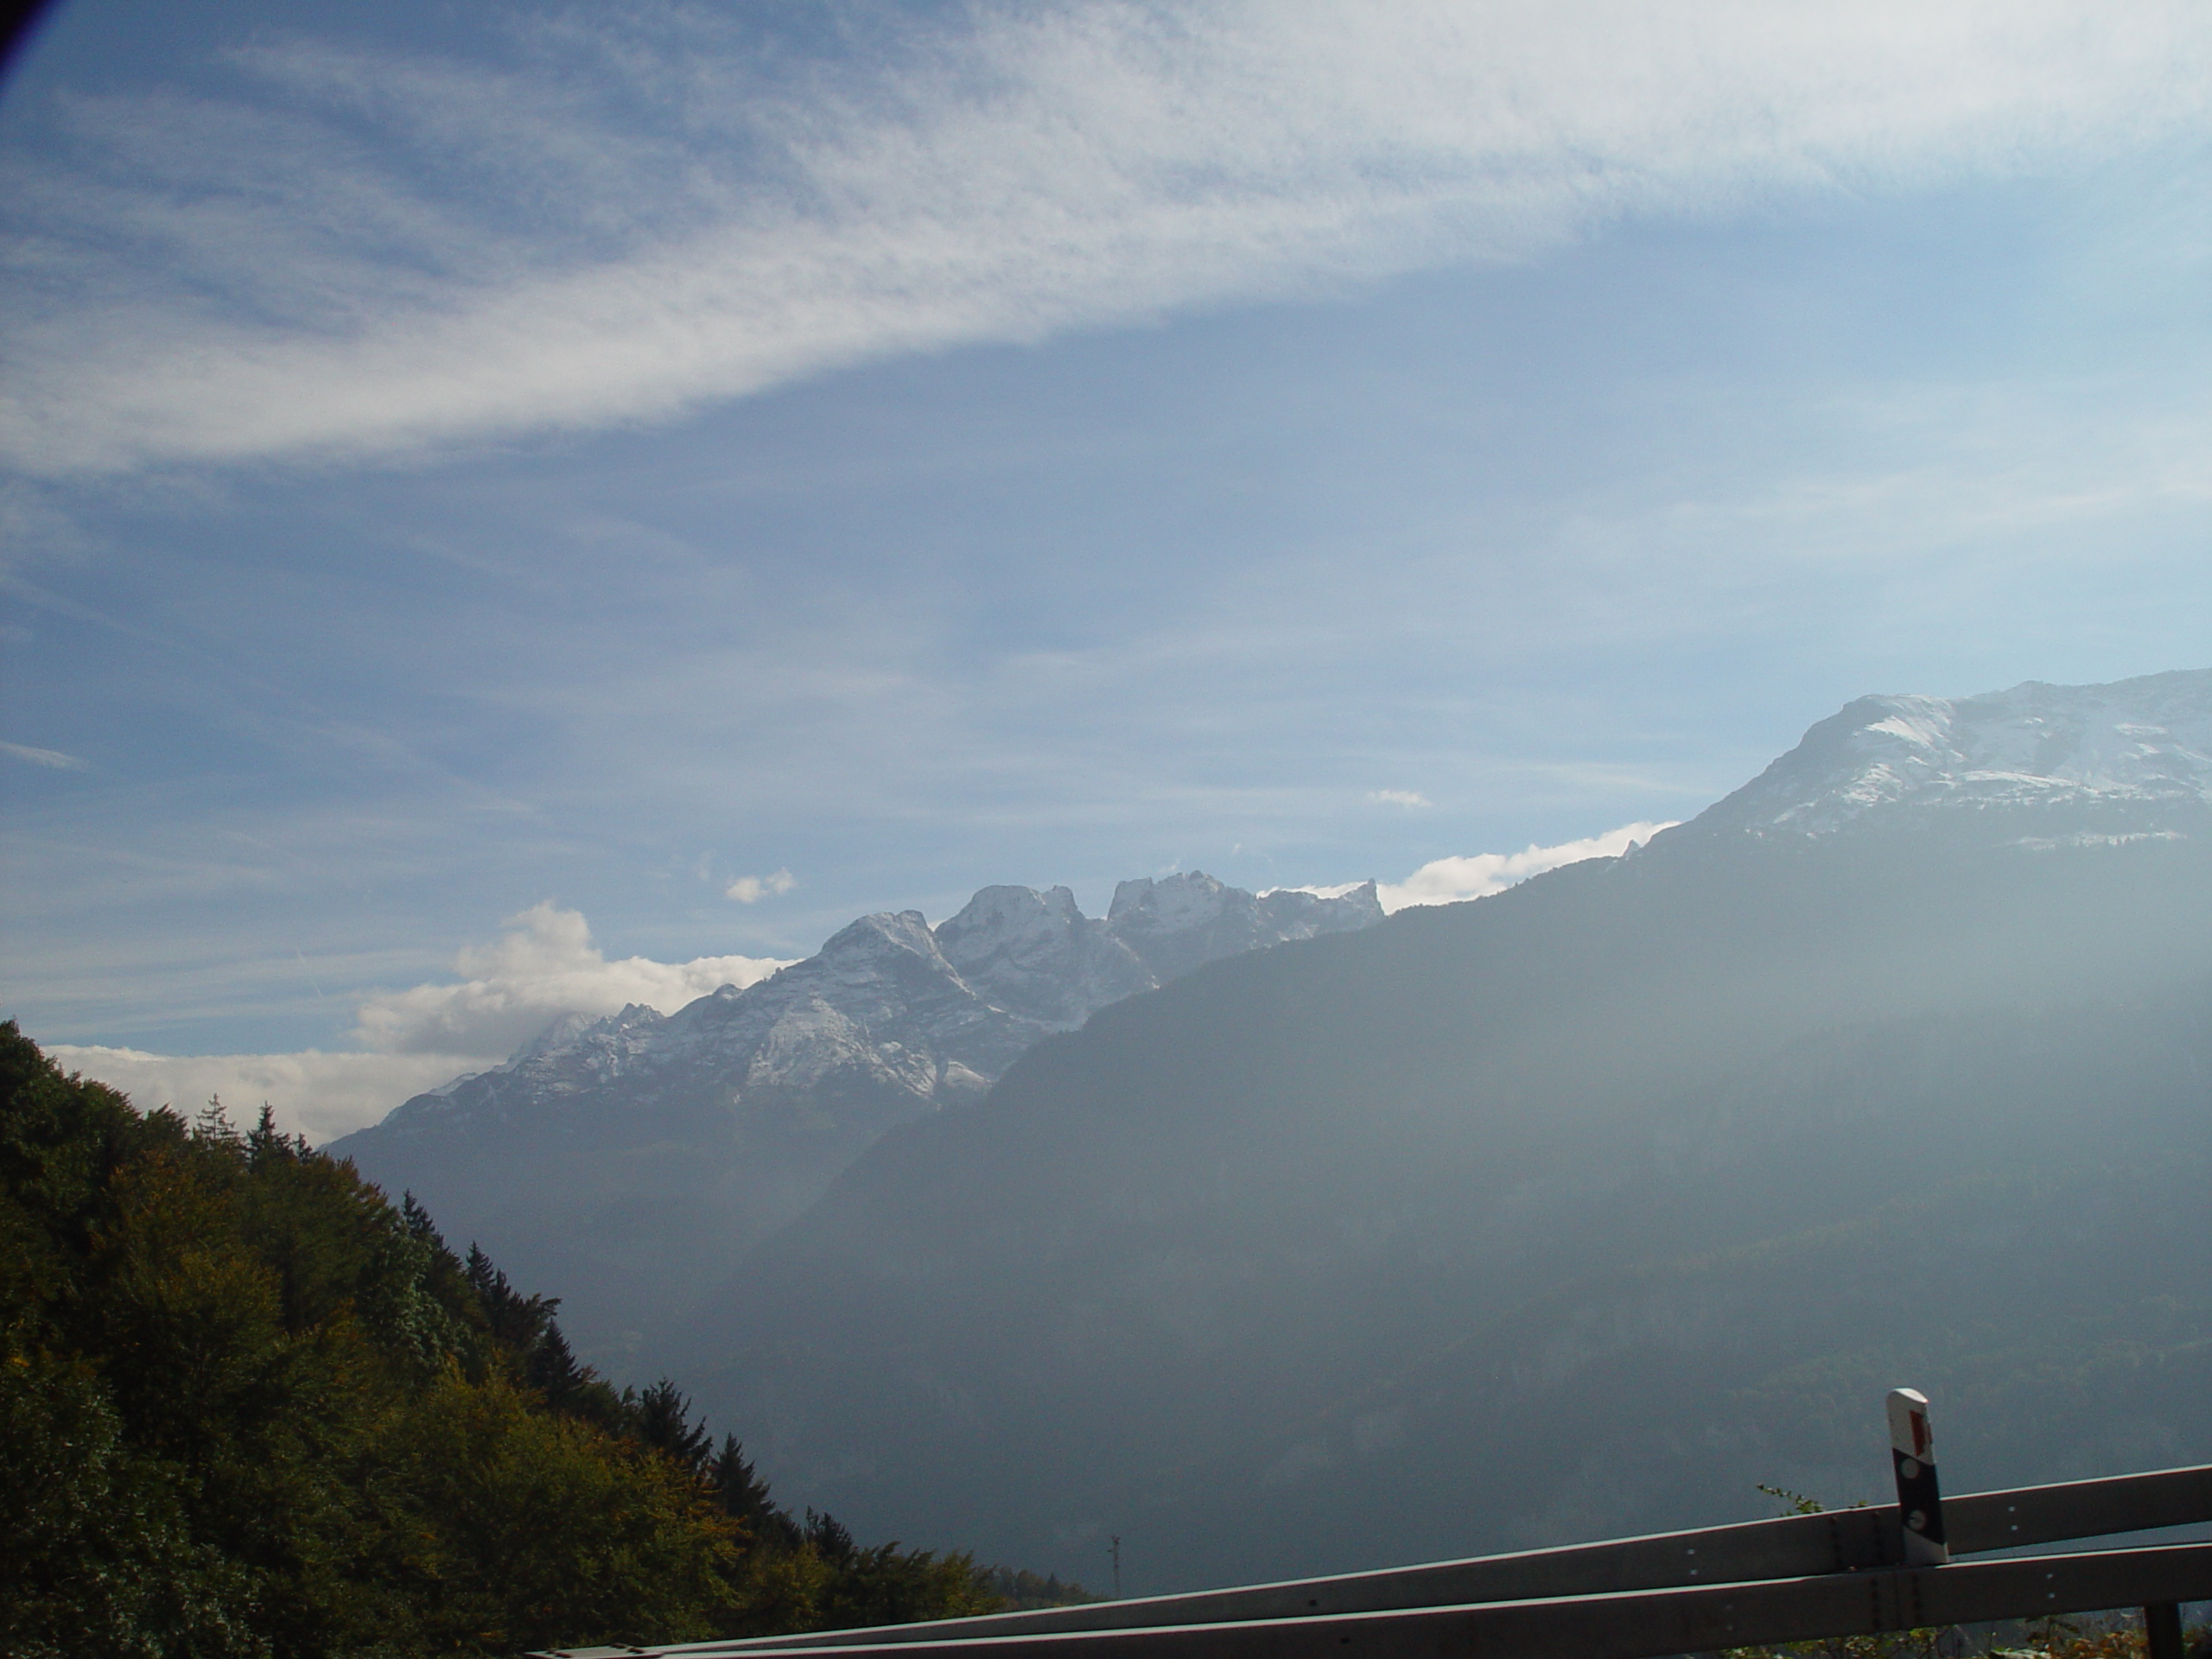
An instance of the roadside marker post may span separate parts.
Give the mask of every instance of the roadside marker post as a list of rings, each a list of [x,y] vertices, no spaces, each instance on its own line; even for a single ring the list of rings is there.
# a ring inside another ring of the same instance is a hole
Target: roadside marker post
[[[1890,1392],[1887,1405],[1904,1563],[1910,1567],[1945,1565],[1949,1562],[1926,1396],[1916,1390],[1899,1388]],[[2147,1659],[2185,1659],[2179,1603],[2162,1600],[2142,1607]]]
[[[2183,1638],[2180,1605],[2177,1602],[2165,1601],[2147,1605],[2143,1609],[2148,1659],[2183,1659]]]
[[[1910,1567],[1948,1564],[1949,1555],[1942,1510],[1928,1400],[1916,1389],[1896,1389],[1888,1395],[1887,1408],[1904,1563]]]

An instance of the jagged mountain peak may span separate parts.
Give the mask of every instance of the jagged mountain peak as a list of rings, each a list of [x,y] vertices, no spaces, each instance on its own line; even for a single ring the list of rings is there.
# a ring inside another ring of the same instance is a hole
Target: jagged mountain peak
[[[931,958],[942,957],[935,937],[922,912],[918,911],[875,912],[854,920],[826,941],[818,955],[823,960],[879,957],[886,951],[904,952]]]
[[[938,929],[913,909],[864,915],[836,931],[817,953],[745,988],[726,985],[666,1016],[638,1004],[600,1019],[572,1014],[554,1020],[502,1065],[408,1101],[379,1124],[337,1143],[372,1179],[425,1195],[442,1216],[498,1245],[501,1258],[581,1288],[570,1306],[581,1334],[606,1340],[632,1319],[636,1303],[674,1294],[639,1277],[625,1241],[636,1229],[672,1243],[658,1258],[721,1262],[799,1209],[888,1127],[984,1093],[1021,1052],[1047,1035],[1078,1027],[1096,1010],[1224,955],[1381,919],[1372,897],[1324,901],[1302,893],[1287,907],[1195,873],[1124,887],[1118,918],[1085,918],[1068,887],[986,887]]]
[[[601,1022],[584,1014],[567,1013],[556,1017],[541,1031],[518,1048],[506,1063],[509,1067],[518,1066],[551,1051],[569,1046]]]
[[[1122,882],[1117,888],[1105,925],[1116,939],[1128,945],[1162,983],[1209,962],[1266,944],[1371,925],[1383,918],[1372,881],[1334,898],[1293,889],[1278,889],[1262,896],[1228,886],[1201,871]]]
[[[1932,809],[2044,810],[2075,817],[2104,814],[2123,829],[2158,817],[2158,808],[2196,811],[2212,803],[2212,671],[2187,671],[2084,687],[2034,682],[1964,699],[1891,694],[1861,697],[1808,730],[1801,742],[1755,779],[1709,810],[1699,822],[1759,834],[1828,835],[1851,824]]]
[[[1258,911],[1265,925],[1286,940],[1310,938],[1325,932],[1370,925],[1384,918],[1376,882],[1371,878],[1340,893],[1323,894],[1297,888],[1275,888],[1257,896]]]
[[[982,964],[1000,955],[1026,956],[1060,948],[1082,927],[1085,920],[1070,888],[1061,885],[1045,892],[1026,887],[1002,885],[981,888],[960,911],[934,931],[939,947],[957,967]]]
[[[1131,953],[1105,935],[1100,924],[1083,915],[1070,888],[1059,886],[1045,892],[1023,887],[997,886],[984,888],[935,932],[941,950],[968,982],[996,1007],[1055,1029],[1077,1024],[1097,1007],[1151,987],[1156,982]]]
[[[1119,882],[1109,906],[1107,921],[1119,929],[1140,926],[1170,930],[1204,923],[1237,899],[1251,899],[1253,895],[1231,887],[1202,871],[1177,872],[1160,878],[1141,877]]]

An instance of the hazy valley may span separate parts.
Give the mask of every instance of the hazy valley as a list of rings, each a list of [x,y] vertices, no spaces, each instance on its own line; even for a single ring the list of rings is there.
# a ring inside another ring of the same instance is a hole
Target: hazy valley
[[[877,1535],[942,1537],[1096,1579],[1104,1537],[1121,1534],[1143,1590],[1498,1548],[1758,1513],[1762,1479],[1849,1499],[1878,1484],[1866,1402],[1905,1372],[1945,1402],[1955,1478],[1980,1485],[2212,1456],[2206,1161],[2212,1147],[2212,675],[2190,672],[2094,689],[2030,686],[1982,699],[1863,699],[1726,800],[1627,857],[1575,865],[1474,904],[1380,916],[1306,899],[1288,922],[1212,887],[1192,914],[1247,918],[1150,956],[1052,895],[994,888],[931,934],[917,917],[868,918],[779,979],[684,1010],[573,1033],[345,1143],[372,1176],[433,1192],[456,1235],[486,1234],[579,1306],[666,1268],[681,1287],[647,1296],[630,1366],[679,1374],[780,1484]]]
[[[869,915],[842,929],[817,955],[746,989],[728,986],[668,1016],[636,1005],[598,1021],[558,1020],[499,1070],[460,1078],[331,1147],[393,1193],[410,1190],[529,1282],[562,1286],[563,1324],[588,1357],[649,1367],[661,1361],[638,1350],[648,1329],[679,1319],[765,1235],[804,1211],[836,1175],[892,1127],[982,1096],[1019,1054],[1047,1034],[1077,1027],[1095,1010],[1225,956],[1382,920],[1372,882],[1335,898],[1289,890],[1256,896],[1193,873],[1122,882],[1106,918],[1084,918],[1066,888],[988,887],[933,931],[918,912]]]
[[[1218,1659],[2212,1659],[2212,7],[2193,0],[1848,6],[1337,0],[666,0],[603,7],[35,0],[0,10],[0,1659],[443,1659],[981,1643]]]

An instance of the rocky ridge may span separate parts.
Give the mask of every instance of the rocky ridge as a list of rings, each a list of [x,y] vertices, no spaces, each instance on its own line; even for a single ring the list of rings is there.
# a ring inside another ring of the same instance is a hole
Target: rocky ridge
[[[1068,887],[988,887],[934,931],[920,912],[879,912],[849,923],[812,956],[747,988],[728,985],[667,1016],[639,1004],[594,1021],[568,1015],[553,1022],[502,1065],[409,1100],[377,1128],[395,1135],[448,1131],[457,1123],[524,1120],[555,1103],[618,1088],[628,1092],[696,1084],[703,1073],[730,1087],[734,1104],[757,1091],[843,1090],[907,1096],[917,1109],[983,1092],[1020,1052],[1046,1034],[1074,1028],[1099,1008],[1231,954],[1377,923],[1383,918],[1372,881],[1334,899],[1290,889],[1255,894],[1193,872],[1121,882],[1104,918],[1084,918]]]
[[[987,887],[936,929],[917,911],[863,916],[836,933],[818,953],[746,988],[727,986],[668,1015],[636,1004],[598,1020],[557,1020],[502,1065],[417,1096],[331,1148],[390,1191],[415,1191],[457,1237],[479,1239],[520,1282],[560,1285],[568,1301],[562,1318],[582,1350],[605,1357],[632,1343],[653,1317],[667,1317],[766,1232],[797,1216],[886,1130],[948,1104],[980,1098],[1020,1054],[1045,1037],[1079,1027],[1093,1012],[1221,957],[1280,943],[1363,928],[1383,918],[1372,882],[1333,899],[1289,890],[1255,895],[1195,872],[1121,883],[1106,918],[1084,917],[1068,888]]]
[[[1891,819],[1967,811],[2003,819],[2031,810],[2046,829],[2060,816],[2094,813],[2107,834],[2139,823],[2142,833],[2171,830],[2178,815],[2193,817],[2212,804],[2212,671],[2184,671],[2082,688],[2029,682],[2005,690],[1958,699],[1917,696],[1869,696],[1809,728],[1801,744],[1703,817],[1703,824],[1768,835],[1825,836],[1873,816]]]
[[[1881,1393],[1901,1377],[1947,1401],[1959,1469],[1986,1487],[2126,1471],[2212,1458],[2212,1239],[2202,1197],[2212,1172],[2211,675],[2196,672],[2074,689],[2032,684],[1977,698],[1870,697],[1846,707],[1741,791],[1624,857],[1557,868],[1477,904],[1403,909],[1376,928],[1218,963],[1031,1050],[978,1105],[894,1127],[795,1221],[758,1245],[657,1351],[787,1490],[887,1536],[941,1533],[1077,1573],[1113,1537],[1141,1541],[1145,1594],[1749,1519],[1775,1482],[1839,1503],[1879,1493]]]

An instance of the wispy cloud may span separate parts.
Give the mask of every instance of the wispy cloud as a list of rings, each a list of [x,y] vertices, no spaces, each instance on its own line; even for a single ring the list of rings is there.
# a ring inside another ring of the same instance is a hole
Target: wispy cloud
[[[1295,0],[1184,7],[1101,1],[963,11],[961,24],[874,41],[849,61],[774,68],[736,22],[675,9],[522,29],[527,48],[502,65],[390,58],[299,42],[239,55],[252,96],[66,99],[59,149],[13,161],[4,184],[23,234],[12,265],[0,455],[41,474],[283,455],[386,453],[460,440],[656,418],[887,354],[1046,335],[1202,302],[1309,289],[1441,262],[1516,257],[1626,213],[1708,213],[1802,188],[1887,188],[2044,168],[2196,130],[2212,57],[2212,17],[2183,0],[2102,9],[2047,0],[1783,6],[1756,0],[1528,6],[1427,0]]]
[[[47,768],[63,770],[83,770],[87,763],[79,758],[56,750],[0,741],[0,753],[21,761]]]
[[[1416,791],[1390,789],[1370,791],[1368,798],[1372,802],[1394,805],[1410,810],[1432,807],[1433,804],[1424,796]]]
[[[1631,845],[1641,845],[1670,823],[1640,821],[1595,836],[1547,847],[1533,845],[1518,853],[1446,857],[1423,865],[1401,884],[1378,884],[1378,898],[1386,913],[1416,906],[1449,904],[1490,896],[1534,875],[1592,858],[1621,856]]]
[[[784,894],[792,891],[798,885],[796,879],[787,868],[779,868],[766,876],[743,875],[732,880],[724,889],[725,896],[741,904],[752,905],[766,897]]]

